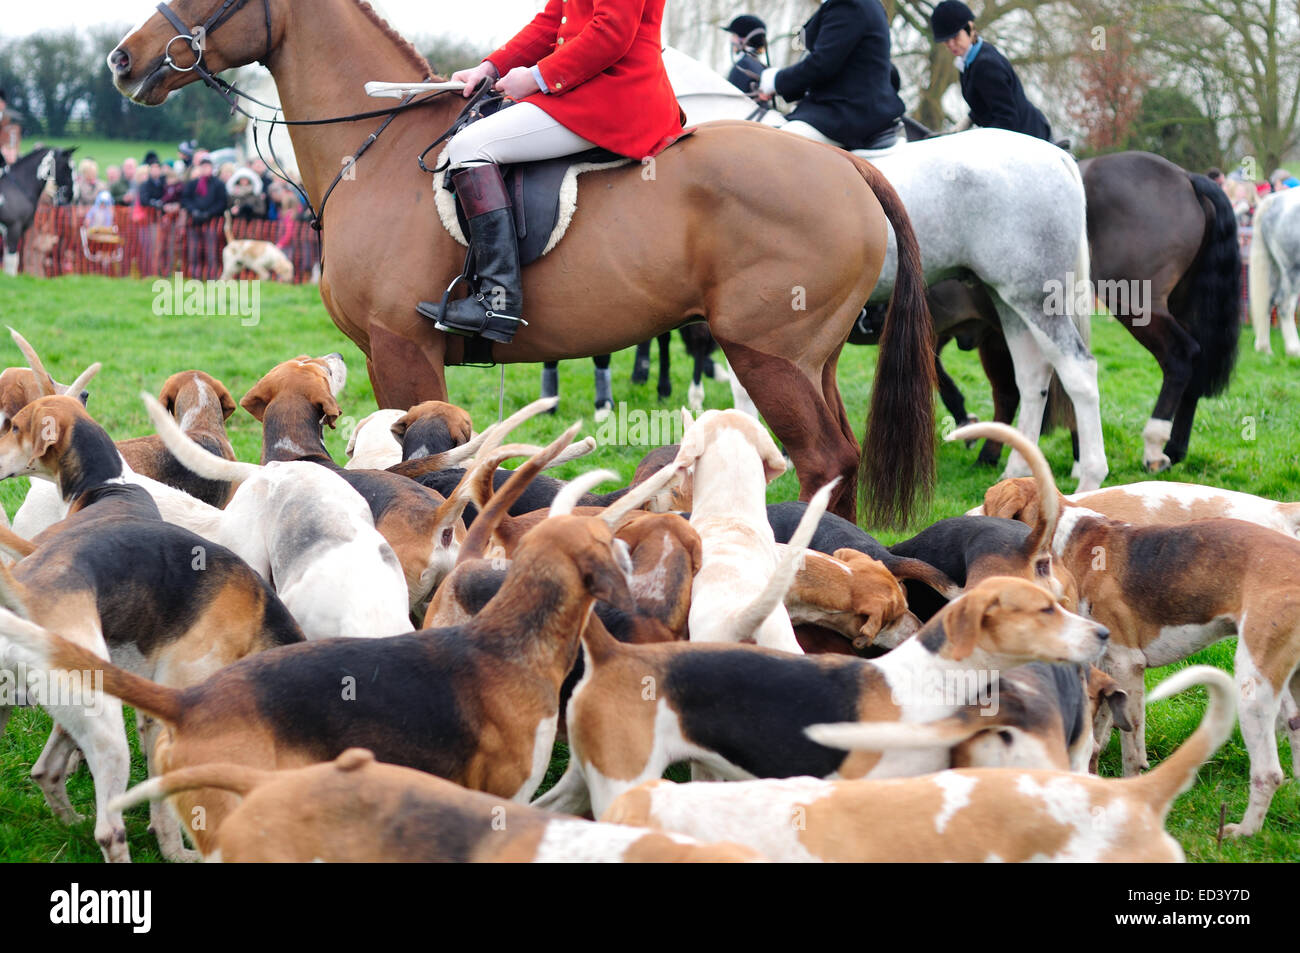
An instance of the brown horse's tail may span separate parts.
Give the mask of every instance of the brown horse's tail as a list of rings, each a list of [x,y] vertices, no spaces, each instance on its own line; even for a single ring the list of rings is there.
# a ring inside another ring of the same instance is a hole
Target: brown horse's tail
[[[868,526],[904,527],[913,519],[918,501],[929,501],[935,477],[933,395],[936,384],[933,323],[928,310],[920,253],[915,234],[898,194],[873,165],[855,156],[850,157],[882,207],[897,239],[898,265],[892,297],[879,342],[878,361],[859,471],[859,488]]]

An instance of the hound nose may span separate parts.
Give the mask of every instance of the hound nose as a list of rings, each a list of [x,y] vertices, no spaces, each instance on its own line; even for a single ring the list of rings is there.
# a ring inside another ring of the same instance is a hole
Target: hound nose
[[[1110,633],[1107,628],[1099,625],[1096,629],[1096,634],[1099,640],[1103,642],[1108,641]]]
[[[124,75],[130,72],[131,66],[131,58],[129,53],[124,49],[119,47],[111,52],[108,57],[108,63],[110,70],[119,75]]]

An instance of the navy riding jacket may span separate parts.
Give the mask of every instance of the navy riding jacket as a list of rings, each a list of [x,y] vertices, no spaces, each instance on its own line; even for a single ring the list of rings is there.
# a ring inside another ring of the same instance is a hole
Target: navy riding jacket
[[[977,126],[1001,128],[1051,141],[1051,129],[1043,114],[1027,100],[1022,86],[1009,61],[986,40],[975,57],[961,74],[961,87],[963,95],[970,108],[971,119]]]
[[[824,135],[851,149],[861,149],[900,119],[906,107],[890,83],[890,36],[888,19],[879,0],[827,0],[803,27],[806,56],[798,63],[775,74],[776,91],[786,100],[800,103],[788,118],[808,123]]]

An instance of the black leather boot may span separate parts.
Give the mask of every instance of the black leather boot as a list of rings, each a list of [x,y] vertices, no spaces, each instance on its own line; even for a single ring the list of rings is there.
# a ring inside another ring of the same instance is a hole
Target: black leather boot
[[[516,230],[511,201],[498,165],[486,164],[463,169],[452,176],[456,192],[469,224],[470,240],[478,286],[471,296],[449,302],[444,313],[441,302],[421,302],[416,309],[420,314],[435,321],[438,330],[469,336],[477,335],[499,343],[510,343],[522,319],[521,271]]]

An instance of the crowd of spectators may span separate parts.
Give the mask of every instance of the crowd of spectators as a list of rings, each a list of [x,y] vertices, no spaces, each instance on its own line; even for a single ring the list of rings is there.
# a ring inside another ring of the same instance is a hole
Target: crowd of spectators
[[[179,144],[176,158],[164,161],[155,150],[147,152],[141,159],[130,158],[101,170],[94,158],[84,158],[77,164],[75,180],[80,204],[89,206],[81,223],[87,228],[101,229],[113,226],[112,206],[130,210],[116,221],[128,223],[142,247],[142,273],[165,274],[171,262],[180,264],[188,277],[211,278],[221,274],[221,252],[225,239],[225,219],[228,214],[239,237],[255,237],[273,242],[310,273],[312,265],[300,225],[311,218],[296,189],[273,175],[260,157],[245,163],[234,149],[210,151],[188,142]],[[255,225],[237,223],[277,223]]]

